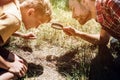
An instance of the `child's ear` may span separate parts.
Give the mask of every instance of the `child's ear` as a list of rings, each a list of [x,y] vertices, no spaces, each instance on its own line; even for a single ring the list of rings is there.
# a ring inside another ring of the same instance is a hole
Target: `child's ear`
[[[29,16],[34,14],[35,10],[34,8],[30,8],[30,10],[29,8],[27,12],[28,16]]]

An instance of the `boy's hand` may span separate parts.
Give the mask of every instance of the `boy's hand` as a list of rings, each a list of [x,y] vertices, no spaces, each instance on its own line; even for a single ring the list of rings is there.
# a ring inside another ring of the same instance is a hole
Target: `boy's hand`
[[[13,73],[19,77],[21,77],[25,76],[26,72],[27,72],[27,68],[24,64],[19,61],[15,61],[11,63],[10,62],[10,66],[8,70],[9,72]]]
[[[27,39],[36,39],[37,38],[36,35],[30,32],[31,33],[24,34],[23,33],[22,38]]]
[[[10,62],[9,65],[8,71],[12,73],[13,73],[19,77],[23,77],[25,74],[27,70],[27,65],[25,65],[25,62],[15,54],[11,54],[13,55],[9,55],[9,59],[14,57],[14,58],[13,62]]]
[[[36,35],[31,32],[30,32],[26,34],[24,34],[20,32],[16,32],[12,34],[14,35],[12,36],[21,37],[25,39],[36,39],[37,38]]]

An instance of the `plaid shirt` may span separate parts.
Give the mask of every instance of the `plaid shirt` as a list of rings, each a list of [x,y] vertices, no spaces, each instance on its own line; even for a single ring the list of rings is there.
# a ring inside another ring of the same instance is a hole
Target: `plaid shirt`
[[[115,38],[120,40],[120,0],[105,0],[107,1],[103,0],[96,0],[96,4],[97,16],[97,21],[101,24],[103,29],[107,31],[111,36],[115,37]]]

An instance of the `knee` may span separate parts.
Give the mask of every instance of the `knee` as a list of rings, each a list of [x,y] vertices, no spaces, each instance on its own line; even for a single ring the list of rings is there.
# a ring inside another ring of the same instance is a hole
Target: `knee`
[[[4,72],[0,75],[0,79],[3,80],[12,80],[10,79],[14,80],[17,80],[18,78],[15,74],[8,72]]]
[[[116,40],[118,39],[113,38],[110,42],[110,49],[114,51],[120,51],[120,41]]]

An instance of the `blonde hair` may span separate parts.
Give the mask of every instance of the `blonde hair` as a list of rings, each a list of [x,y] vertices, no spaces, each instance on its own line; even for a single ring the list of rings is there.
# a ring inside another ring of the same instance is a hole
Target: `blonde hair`
[[[49,15],[50,17],[51,13],[51,9],[50,5],[51,7],[49,0],[25,0],[24,3],[25,1],[24,6],[24,7],[29,8],[34,8],[36,12],[42,15]]]

